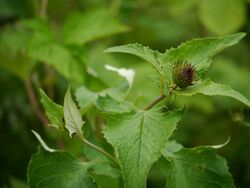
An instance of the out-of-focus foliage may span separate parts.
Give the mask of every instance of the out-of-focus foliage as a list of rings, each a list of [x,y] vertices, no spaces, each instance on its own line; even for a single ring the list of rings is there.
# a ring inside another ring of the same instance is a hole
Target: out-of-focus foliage
[[[63,96],[69,82],[74,89],[80,86],[84,87],[84,92],[92,90],[97,93],[104,92],[110,87],[115,88],[110,92],[114,95],[118,92],[128,90],[128,85],[117,73],[108,71],[105,67],[106,64],[134,69],[136,73],[133,85],[128,96],[124,96],[139,107],[143,107],[159,94],[159,89],[152,84],[159,80],[152,71],[151,65],[138,58],[122,54],[111,55],[103,52],[107,47],[131,43],[140,43],[153,49],[159,49],[163,54],[165,49],[195,37],[218,36],[242,31],[248,34],[250,30],[250,1],[244,0],[128,0],[73,0],[48,0],[47,14],[46,18],[40,16],[41,2],[36,0],[0,0],[0,141],[0,187],[6,187],[21,188],[26,187],[26,170],[31,154],[35,153],[37,144],[29,129],[35,129],[53,145],[70,149],[71,154],[77,157],[84,153],[81,149],[82,144],[77,141],[58,136],[53,128],[45,127],[39,122],[31,105],[27,93],[31,91],[28,82],[33,86],[39,104],[39,87],[43,88],[53,100],[63,104]],[[205,97],[201,95],[197,95],[193,98],[178,96],[174,105],[182,107],[185,103],[186,112],[175,133],[177,140],[187,146],[193,147],[199,145],[217,144],[223,142],[229,134],[231,142],[219,151],[227,159],[229,170],[232,174],[237,187],[250,187],[250,150],[248,146],[250,139],[250,130],[247,126],[250,122],[250,110],[240,103],[231,99],[219,97]],[[249,55],[250,51],[250,39],[248,35],[234,47],[224,51],[215,57],[208,73],[209,77],[219,83],[231,85],[233,89],[242,93],[249,98],[250,94],[250,89],[249,85],[250,75]],[[164,174],[155,174],[152,168],[148,182],[148,187],[155,187],[164,184]],[[101,144],[110,151],[110,147],[98,132],[103,128],[90,126],[96,134],[96,139],[92,141]],[[79,100],[79,107],[87,106],[91,109],[91,103]],[[99,182],[106,182],[106,177],[101,173],[97,174]],[[116,178],[109,178],[110,182],[114,182],[119,188],[119,183]],[[100,121],[92,118],[88,114],[89,122]],[[76,98],[81,98],[79,88],[76,93]],[[97,113],[93,108],[92,117]],[[87,136],[90,131],[84,130]],[[95,96],[95,92],[90,95]]]

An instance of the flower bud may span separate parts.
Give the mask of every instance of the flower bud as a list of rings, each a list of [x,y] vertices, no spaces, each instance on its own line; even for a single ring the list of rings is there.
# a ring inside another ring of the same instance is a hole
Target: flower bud
[[[172,70],[173,81],[176,86],[183,89],[184,88],[188,87],[188,86],[192,85],[192,83],[194,79],[195,69],[190,63],[178,62],[176,62]]]

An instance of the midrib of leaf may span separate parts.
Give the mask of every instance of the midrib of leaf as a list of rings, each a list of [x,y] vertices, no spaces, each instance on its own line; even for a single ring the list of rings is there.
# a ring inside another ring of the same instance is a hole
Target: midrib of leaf
[[[142,118],[141,122],[139,126],[139,145],[138,154],[137,161],[140,161],[141,152],[142,142],[142,134],[143,128],[144,118],[144,114],[142,114]],[[140,162],[137,163],[138,168],[140,168]]]
[[[146,178],[151,166],[160,156],[161,148],[164,148],[167,139],[171,134],[174,129],[179,118],[180,114],[178,115],[173,112],[170,114],[163,114],[156,112],[154,108],[153,110],[145,111],[138,110],[123,114],[116,114],[112,113],[106,114],[106,118],[109,119],[107,126],[104,131],[104,136],[112,146],[113,145],[117,153],[122,166],[123,172],[124,181],[126,186],[132,188],[142,187],[146,187]],[[168,119],[168,118],[172,119],[168,122],[165,123],[161,122]],[[165,126],[164,124],[168,124],[169,126]],[[127,130],[127,133],[123,132]]]

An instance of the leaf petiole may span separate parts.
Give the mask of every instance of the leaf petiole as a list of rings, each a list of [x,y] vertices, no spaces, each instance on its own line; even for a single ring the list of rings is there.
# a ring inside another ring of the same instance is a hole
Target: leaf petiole
[[[80,137],[83,142],[97,151],[101,153],[107,157],[120,168],[120,165],[116,159],[111,155],[107,152],[105,151],[101,148],[85,139],[82,135],[81,137]]]
[[[159,96],[147,106],[144,108],[145,111],[150,109],[161,101],[166,98],[166,95],[162,94]]]

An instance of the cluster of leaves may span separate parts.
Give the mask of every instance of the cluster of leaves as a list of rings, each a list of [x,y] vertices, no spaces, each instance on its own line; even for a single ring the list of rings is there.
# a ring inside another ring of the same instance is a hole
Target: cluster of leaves
[[[125,90],[120,90],[121,86],[107,89],[97,93],[82,86],[76,89],[75,94],[80,110],[72,98],[70,88],[66,93],[63,106],[55,103],[41,90],[41,101],[51,125],[63,133],[68,132],[69,137],[76,136],[89,147],[85,152],[84,159],[79,160],[66,151],[55,150],[48,147],[38,134],[34,132],[43,147],[31,159],[28,170],[28,182],[31,188],[50,187],[104,187],[103,182],[96,178],[97,174],[116,179],[118,182],[122,180],[125,187],[132,188],[146,188],[149,171],[154,166],[162,172],[166,178],[166,187],[174,188],[191,187],[235,187],[225,160],[216,154],[216,150],[225,145],[211,146],[200,146],[193,148],[186,148],[170,139],[171,136],[183,114],[184,110],[172,109],[166,103],[171,103],[176,95],[185,96],[191,96],[196,94],[228,96],[241,102],[250,108],[250,101],[244,96],[227,85],[218,84],[208,78],[206,73],[212,61],[212,57],[222,50],[235,44],[244,37],[244,32],[227,36],[195,39],[184,43],[176,48],[172,48],[163,53],[151,49],[138,44],[131,44],[113,47],[105,50],[106,53],[117,52],[132,54],[141,58],[150,63],[156,71],[157,79],[156,83],[159,88],[160,97],[142,110],[126,100],[126,96],[132,83],[133,75],[129,70],[108,67],[124,76],[129,87]],[[197,78],[192,85],[182,88],[174,87],[172,71],[177,62],[187,62],[195,67]],[[102,131],[106,140],[114,148],[114,153],[110,154],[88,140],[84,130],[89,128],[94,119],[100,119],[94,123],[94,127],[106,125]],[[89,155],[91,148],[100,153],[94,157]],[[85,120],[81,119],[84,114]],[[94,118],[92,113],[94,110]]]
[[[172,92],[171,100],[164,99],[169,104],[169,109],[177,110],[173,106],[186,106],[184,120],[179,123],[179,130],[174,132],[175,139],[187,146],[191,147],[208,143],[218,143],[230,134],[232,142],[221,151],[228,160],[231,171],[234,175],[236,185],[246,187],[249,183],[249,151],[247,146],[250,136],[247,127],[234,125],[248,125],[248,117],[243,115],[249,112],[247,108],[243,109],[243,105],[230,99],[219,97],[206,97],[202,95],[189,96],[199,92],[208,95],[226,95],[248,103],[244,97],[223,84],[215,84],[212,80],[229,85],[249,97],[250,91],[247,81],[249,77],[248,66],[249,47],[247,43],[248,37],[235,48],[231,48],[213,59],[214,63],[206,76],[206,69],[195,68],[199,62],[207,61],[208,53],[198,61],[191,58],[197,74],[197,79],[192,82],[192,86],[185,89],[180,88],[173,90],[174,82],[171,69],[175,66],[175,61],[191,63],[182,57],[171,60],[162,58],[166,54],[152,51],[154,57],[149,57],[148,61],[156,62],[155,69],[160,73],[153,77],[156,84],[144,80],[154,73],[149,65],[132,56],[104,54],[100,53],[108,46],[135,41],[161,51],[182,41],[201,36],[230,34],[241,30],[249,32],[247,10],[250,0],[201,0],[168,0],[164,1],[150,0],[115,1],[101,0],[48,1],[26,0],[1,0],[0,5],[0,80],[1,89],[0,104],[1,154],[0,187],[25,187],[25,173],[27,164],[31,154],[36,148],[33,135],[29,132],[31,128],[36,130],[48,141],[53,139],[61,149],[63,145],[76,158],[83,155],[89,162],[101,158],[102,163],[87,170],[102,187],[119,187],[120,173],[110,166],[107,159],[86,145],[83,150],[82,145],[74,139],[62,137],[54,133],[53,129],[41,125],[38,120],[46,124],[38,102],[39,88],[43,88],[53,101],[61,102],[69,80],[84,122],[84,138],[100,146],[112,154],[112,150],[100,133],[105,123],[95,105],[99,95],[104,96],[108,94],[111,98],[121,101],[125,100],[130,102],[139,109],[149,102],[156,95],[161,92],[164,96]],[[43,103],[46,107],[46,113],[51,125],[63,132],[67,132],[63,115],[63,107],[59,105],[51,106],[45,93],[41,93]],[[159,177],[154,165],[149,174],[148,181],[148,187],[162,187],[155,184],[164,179],[164,174]],[[41,2],[48,2],[47,15],[40,16]],[[136,78],[133,83],[133,70],[118,69],[105,63],[118,67],[124,66],[133,68],[136,72]],[[111,35],[126,31],[129,29],[118,21],[118,17],[131,28],[130,32],[111,37]],[[145,58],[147,54],[141,55],[143,47],[139,47],[134,53]],[[126,81],[115,74],[126,76]],[[209,52],[216,53],[217,47],[210,47],[215,49]],[[22,84],[26,85],[26,95]],[[32,105],[26,101],[28,96]],[[231,120],[227,110],[230,109]],[[156,89],[155,84],[159,87],[160,91]],[[157,62],[162,64],[157,68]]]
[[[65,23],[61,26],[59,35],[57,30],[53,29],[53,25],[47,20],[38,18],[23,20],[14,25],[15,26],[7,27],[2,33],[0,40],[0,54],[2,58],[6,58],[6,60],[1,62],[1,65],[16,75],[23,80],[27,80],[29,77],[35,65],[36,65],[40,62],[46,63],[50,65],[64,77],[69,80],[78,83],[83,84],[88,74],[85,59],[85,51],[82,45],[99,38],[126,31],[128,28],[115,19],[106,9],[98,9],[94,11],[84,13],[75,13],[69,16]]]

